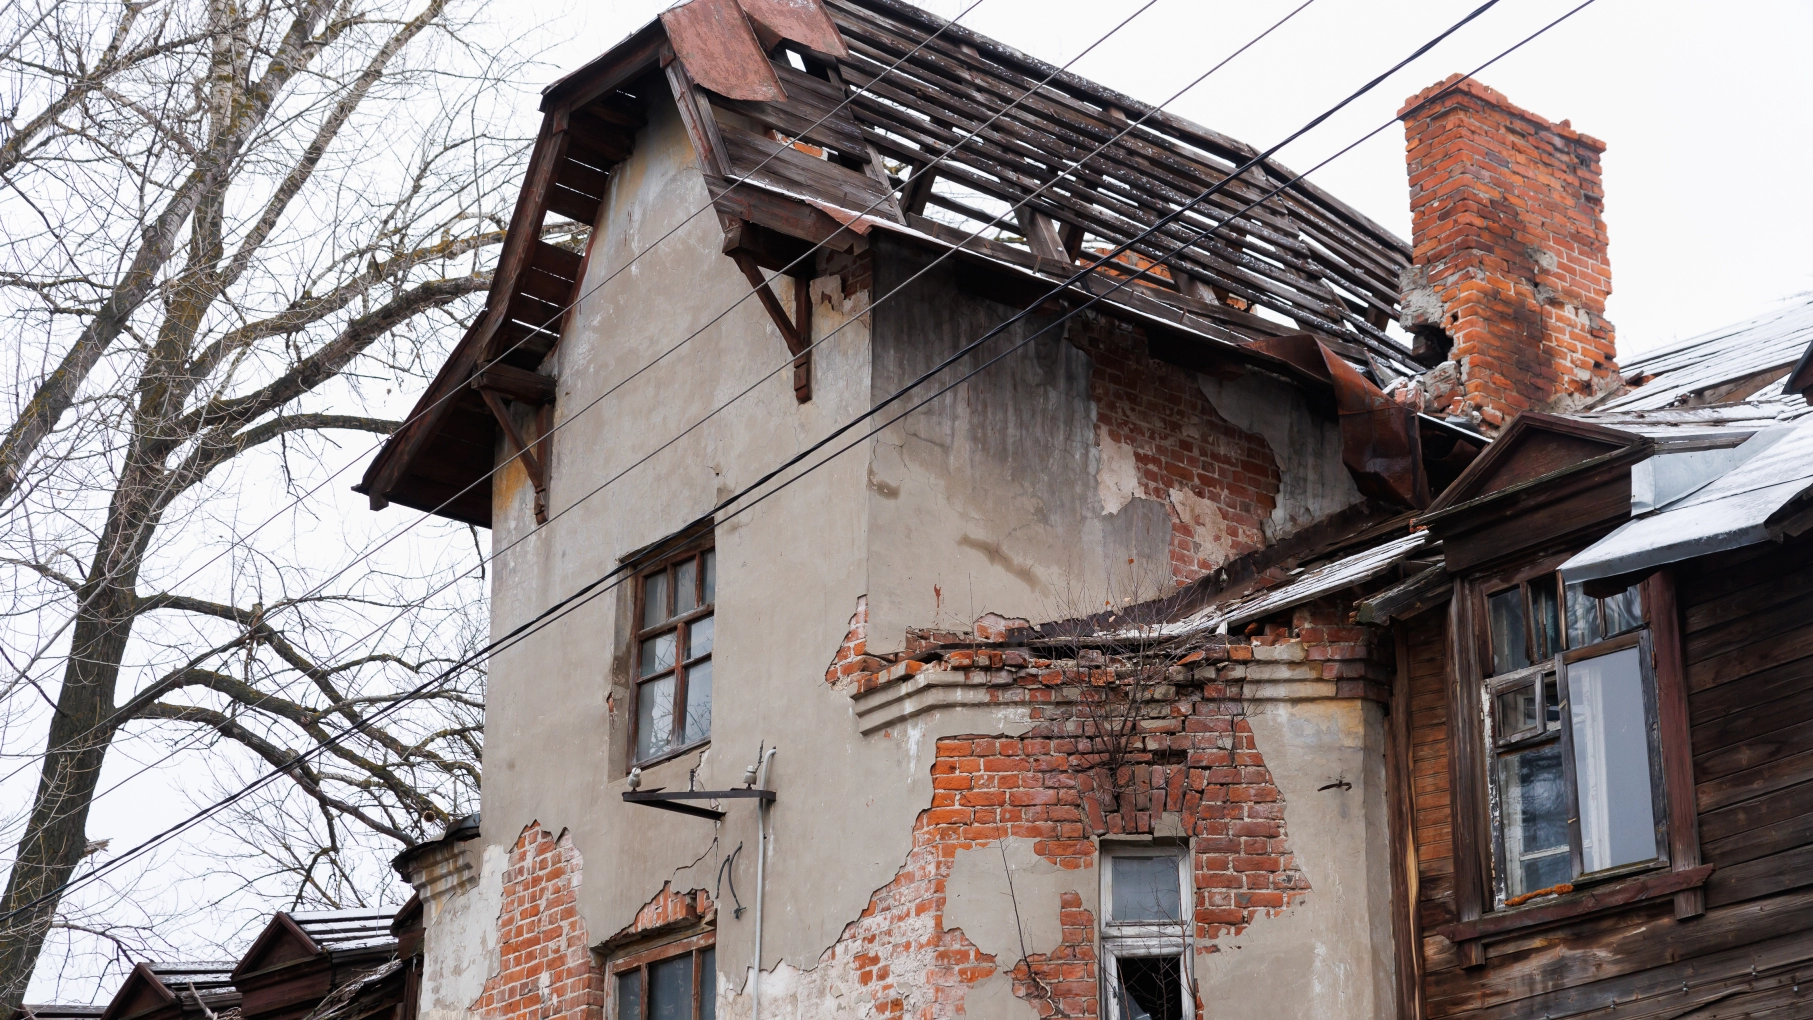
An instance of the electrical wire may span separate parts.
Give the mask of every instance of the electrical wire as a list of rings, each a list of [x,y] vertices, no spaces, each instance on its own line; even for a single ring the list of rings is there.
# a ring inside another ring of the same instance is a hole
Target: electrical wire
[[[325,586],[344,574],[400,537],[405,533],[422,522],[429,519],[454,501],[460,498],[477,486],[490,478],[497,472],[520,457],[525,451],[520,450],[512,454],[501,460],[477,479],[469,483],[458,492],[447,498],[431,510],[424,512],[421,516],[416,518],[379,542],[375,545],[369,547],[335,572],[319,582],[308,591],[295,599],[287,600],[276,608],[276,612],[291,605],[297,604],[310,598],[325,588]],[[736,301],[726,308],[714,316],[703,325],[699,327],[663,352],[655,358],[612,386],[581,408],[557,424],[549,430],[548,435],[550,436],[576,419],[587,411],[597,406],[624,386],[650,369],[675,352],[709,328],[739,306],[751,296],[757,293],[756,289],[752,288]],[[1144,4],[1127,17],[1118,23],[1102,36],[1097,39],[1086,48],[1074,56],[1062,66],[1055,68],[1043,79],[1037,82],[1030,88],[1021,94],[1015,101],[992,116],[988,122],[983,125],[984,128],[1020,105],[1024,100],[1028,98],[1055,78],[1058,74],[1062,73],[1120,31],[1154,5],[1158,0],[1148,0]],[[787,360],[783,362],[773,370],[758,379],[756,383],[751,385],[711,412],[703,419],[687,429],[678,436],[658,448],[656,452],[667,448],[703,423],[704,420],[708,420],[726,407],[731,403],[750,392],[761,382],[791,365],[800,355],[789,355]],[[614,270],[611,274],[588,290],[584,293],[574,298],[572,302],[568,305],[562,308],[560,312],[555,317],[574,307],[579,303],[606,284],[625,269],[638,258],[674,232],[679,227],[675,227],[659,238],[647,249],[635,256],[624,266]],[[1123,136],[1135,126],[1154,114],[1159,111],[1154,109],[1132,125],[1130,125],[1121,132],[1100,146],[1088,156],[1072,165],[1065,175],[1061,175],[1048,184],[1043,186],[1026,199],[1022,200],[1022,204],[1031,198],[1062,179],[1090,158],[1099,153],[1114,141]],[[1191,86],[1187,86],[1184,91],[1198,83],[1205,78],[1216,69],[1223,65],[1237,55],[1267,35],[1276,28],[1281,25],[1310,4],[1314,0],[1304,0],[1304,2],[1278,22],[1273,25],[1260,35],[1224,60],[1209,72],[1198,78]],[[953,26],[956,23],[953,21],[939,27],[940,28],[925,40],[917,45],[904,56],[892,64],[884,71],[882,75],[878,75],[870,81],[871,85],[878,81],[888,72],[899,66],[899,64],[916,52],[924,46],[929,44],[933,38],[946,29]],[[72,746],[80,739],[85,739],[109,725],[118,720],[123,713],[117,710],[106,719],[90,727],[88,731],[78,737],[65,742],[64,747]],[[954,152],[969,140],[974,134],[967,136],[948,148],[928,164],[925,171],[928,171],[940,164]],[[127,778],[133,778],[169,760],[177,754],[186,749],[186,746],[180,745],[160,759],[147,765]],[[830,241],[838,232],[833,233],[812,246],[804,253],[796,258],[788,267],[784,267],[781,272],[785,272],[786,268],[790,268],[809,256]],[[408,612],[407,608],[401,613],[351,642],[348,644],[356,644],[367,639],[395,622]],[[9,773],[4,777],[0,777],[0,784],[10,779],[25,767],[29,767],[30,763],[39,759],[49,753],[48,748],[47,751],[33,756],[24,763],[18,768]],[[430,598],[449,587],[460,580],[467,573],[463,571],[460,575],[456,575],[455,577],[429,593],[422,597]],[[885,202],[893,193],[892,189],[887,195],[882,198],[877,200],[858,214],[859,216],[866,215],[871,212]],[[514,546],[513,542],[511,546],[507,546],[502,550],[494,550],[490,556],[483,558],[478,566],[481,570],[484,564],[492,561],[503,552]],[[832,331],[829,335],[814,343],[800,354],[807,353],[835,335],[845,327],[841,326],[836,330]],[[775,156],[772,154],[748,174],[739,179],[738,183],[745,181]],[[841,104],[838,109],[849,102],[854,100],[856,96],[861,95],[868,86],[864,86],[863,88],[859,89]],[[580,502],[602,490],[603,486],[598,487],[584,497],[581,498]],[[962,13],[966,14],[977,6],[983,0],[977,0],[973,4]],[[572,509],[572,504],[555,515],[555,518],[563,514],[568,510]],[[981,231],[980,230],[971,234],[967,240],[971,240],[980,235]],[[122,781],[109,788],[109,791],[116,789],[126,780]],[[815,123],[813,127],[817,127],[817,123],[821,123],[833,114],[827,114],[825,118],[821,118],[819,122]],[[638,466],[650,457],[645,457],[631,467]],[[494,360],[499,360],[511,352],[507,351]],[[697,211],[687,217],[688,221],[697,215]],[[871,302],[870,309],[881,302]],[[847,229],[847,225],[841,225],[839,231]],[[889,297],[898,292],[900,288],[896,288],[895,292],[890,292]],[[191,573],[190,578],[201,569],[197,567],[197,571]],[[806,128],[806,133],[809,133],[813,128]],[[929,271],[929,266],[925,270],[921,270],[921,274],[925,271]],[[202,739],[198,735],[197,740]],[[997,221],[1001,218],[1002,217],[997,217]],[[310,494],[305,493],[304,497]],[[1177,96],[1173,96],[1173,101]],[[523,539],[518,539],[519,543]],[[130,704],[132,699],[128,699]],[[848,322],[844,323],[847,327]],[[524,341],[518,341],[519,344]],[[1181,90],[1178,95],[1182,94]],[[832,113],[836,112],[835,108]],[[986,225],[983,229],[987,229]],[[653,456],[652,452],[649,456]]]
[[[348,469],[380,450],[389,437],[370,445],[361,454],[330,474],[312,488],[294,498],[243,535],[237,536],[227,547],[205,561],[170,587],[177,587],[193,578],[271,523],[319,492]],[[599,282],[550,315],[544,326],[558,319],[590,295],[625,271],[676,233],[689,222],[715,205],[715,201],[700,206]],[[82,609],[107,588],[107,584],[95,585],[95,590],[69,614],[68,618],[51,633],[17,671],[22,675],[10,684],[6,692],[0,692],[0,701],[9,696],[23,682],[31,682],[23,673],[35,665],[48,651],[50,647],[73,623]],[[972,3],[887,67],[871,81],[870,86],[886,77],[948,29],[956,26],[962,19],[987,0],[973,0]],[[456,388],[419,411],[414,412],[398,426],[398,432],[407,428],[445,402],[457,396],[461,390]],[[856,90],[802,132],[809,133],[840,112],[859,97],[865,94],[869,85]],[[764,158],[748,172],[732,180],[726,193],[745,184],[779,155],[781,150],[777,149]],[[479,367],[480,371],[500,363],[530,338],[525,336],[492,359]],[[658,358],[620,382],[613,390],[633,379],[662,359]],[[168,478],[163,485],[166,493],[175,478]],[[758,291],[753,287],[737,304]],[[109,634],[120,625],[115,624],[109,627]],[[112,581],[114,577],[109,576],[105,580]]]
[[[621,584],[640,565],[639,558],[632,558],[560,600],[478,652],[473,653],[415,689],[410,696],[416,696],[482,657],[504,651],[599,596]],[[301,762],[308,756],[341,741],[357,728],[349,726],[316,746],[296,754],[286,766],[275,769],[236,792],[199,811],[91,872],[0,916],[1,923],[51,897],[60,895],[80,882],[84,883],[148,850],[213,813],[244,797]],[[1241,174],[1271,156],[1280,148],[1369,91],[1398,70],[1426,52],[1448,36],[1496,4],[1497,0],[1488,1],[1407,57],[1313,120],[1306,126],[1244,165],[1233,174],[1212,186],[1182,209],[1162,219],[1122,246],[1129,246],[1158,230],[1166,223],[1223,188]],[[941,389],[891,418],[866,435],[838,449],[804,471],[723,518],[729,520],[749,510],[873,435],[978,374],[1028,343],[1034,338],[1102,300],[1106,295],[1093,295],[1083,305],[1067,311],[1055,321]],[[1108,252],[1083,271],[984,335],[961,352],[877,405],[837,434],[870,417],[909,390],[992,336],[997,335],[1008,325],[1022,319],[1050,298],[1061,293],[1077,280],[1119,252]],[[1561,23],[1591,4],[1594,0],[1585,1],[1500,53],[1403,114],[1407,116],[1450,94],[1458,86],[1483,70]],[[805,451],[720,503],[711,511],[697,519],[700,523],[723,523],[716,516],[717,512],[752,492],[813,451],[827,444],[834,434]],[[1262,198],[1246,207],[1247,211],[1299,181],[1309,173],[1327,164],[1399,120],[1397,115],[1361,138],[1315,166],[1311,170],[1297,175]],[[1173,253],[1198,242],[1235,217],[1227,217],[1215,226],[1199,232],[1197,236],[1178,246]],[[1150,271],[1148,266],[1118,282],[1108,293],[1114,293]],[[400,706],[406,699],[386,706],[370,718],[374,718]]]

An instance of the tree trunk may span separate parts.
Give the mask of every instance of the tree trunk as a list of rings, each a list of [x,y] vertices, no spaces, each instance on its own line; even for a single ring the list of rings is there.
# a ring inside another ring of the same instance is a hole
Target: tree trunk
[[[143,553],[155,522],[144,521],[145,507],[126,493],[145,492],[145,486],[121,486],[97,555],[78,594],[78,612],[39,783],[28,824],[19,842],[0,911],[0,1016],[12,1016],[21,1003],[60,901],[62,887],[71,879],[85,854],[86,821],[117,721],[108,719],[115,709],[116,688],[137,609],[135,590]]]

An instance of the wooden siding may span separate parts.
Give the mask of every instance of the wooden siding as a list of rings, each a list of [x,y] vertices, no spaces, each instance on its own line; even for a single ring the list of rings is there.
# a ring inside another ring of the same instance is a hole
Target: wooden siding
[[[1410,696],[1410,759],[1417,868],[1417,912],[1420,929],[1424,931],[1455,920],[1448,739],[1447,611],[1445,606],[1414,617],[1406,623]],[[1438,942],[1447,942],[1435,936],[1427,937]]]
[[[1683,564],[1675,573],[1685,665],[1701,860],[1715,867],[1704,888],[1705,915],[1681,921],[1669,897],[1484,940],[1484,967],[1462,969],[1453,946],[1436,934],[1423,938],[1425,1016],[1485,1019],[1588,1016],[1627,1018],[1813,1017],[1813,535],[1785,546],[1769,545]],[[1424,929],[1452,917],[1447,796],[1447,740],[1443,668],[1428,657],[1441,647],[1427,618],[1410,621],[1415,829],[1421,884],[1418,906]]]

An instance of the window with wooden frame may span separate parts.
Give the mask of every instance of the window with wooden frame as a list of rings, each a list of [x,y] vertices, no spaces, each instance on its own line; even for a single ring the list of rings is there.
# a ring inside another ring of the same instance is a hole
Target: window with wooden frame
[[[1580,585],[1563,585],[1558,574],[1543,571],[1510,583],[1482,585],[1481,701],[1496,906],[1513,907],[1545,895],[1565,893],[1574,885],[1667,866],[1669,842],[1654,652],[1640,589],[1635,586],[1606,599],[1589,596]]]
[[[630,955],[611,963],[614,1020],[715,1020],[716,975],[714,931]]]
[[[712,694],[715,579],[715,549],[694,547],[639,575],[637,590],[636,673],[634,759],[639,764],[701,746],[710,739]]]
[[[1106,850],[1101,876],[1101,962],[1103,1013],[1110,1020],[1181,1020],[1196,1015],[1191,999],[1189,935],[1189,854],[1186,847],[1142,847]]]

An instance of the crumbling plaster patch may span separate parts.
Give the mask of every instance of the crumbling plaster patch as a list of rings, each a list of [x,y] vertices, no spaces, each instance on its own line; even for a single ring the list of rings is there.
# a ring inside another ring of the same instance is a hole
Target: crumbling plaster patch
[[[1272,983],[1264,1015],[1279,1020],[1324,1020],[1332,1003],[1342,1003],[1341,1016],[1355,1020],[1383,1020],[1394,1015],[1394,958],[1391,938],[1390,883],[1382,710],[1376,702],[1355,699],[1260,702],[1249,708],[1247,720],[1259,745],[1267,749],[1271,776],[1288,804],[1297,865],[1318,892],[1261,925],[1254,925],[1226,939],[1222,952],[1198,957],[1195,971],[1201,988],[1249,987],[1260,974],[1289,973],[1293,980]],[[1202,1003],[1204,1020],[1243,1019],[1252,1015],[1251,1002],[1211,995]]]
[[[1250,371],[1231,381],[1199,373],[1196,380],[1203,394],[1225,419],[1241,430],[1262,436],[1277,466],[1279,479],[1277,502],[1264,526],[1267,542],[1274,542],[1363,499],[1343,461],[1342,439],[1338,423],[1312,414],[1299,387],[1261,372]]]
[[[427,906],[419,1011],[422,1020],[468,1020],[470,1005],[482,995],[487,981],[498,974],[500,965],[497,918],[503,902],[503,874],[507,854],[503,846],[478,846],[475,842],[462,845],[457,853],[461,866],[471,868],[470,882],[463,881],[444,896],[432,897]]]

